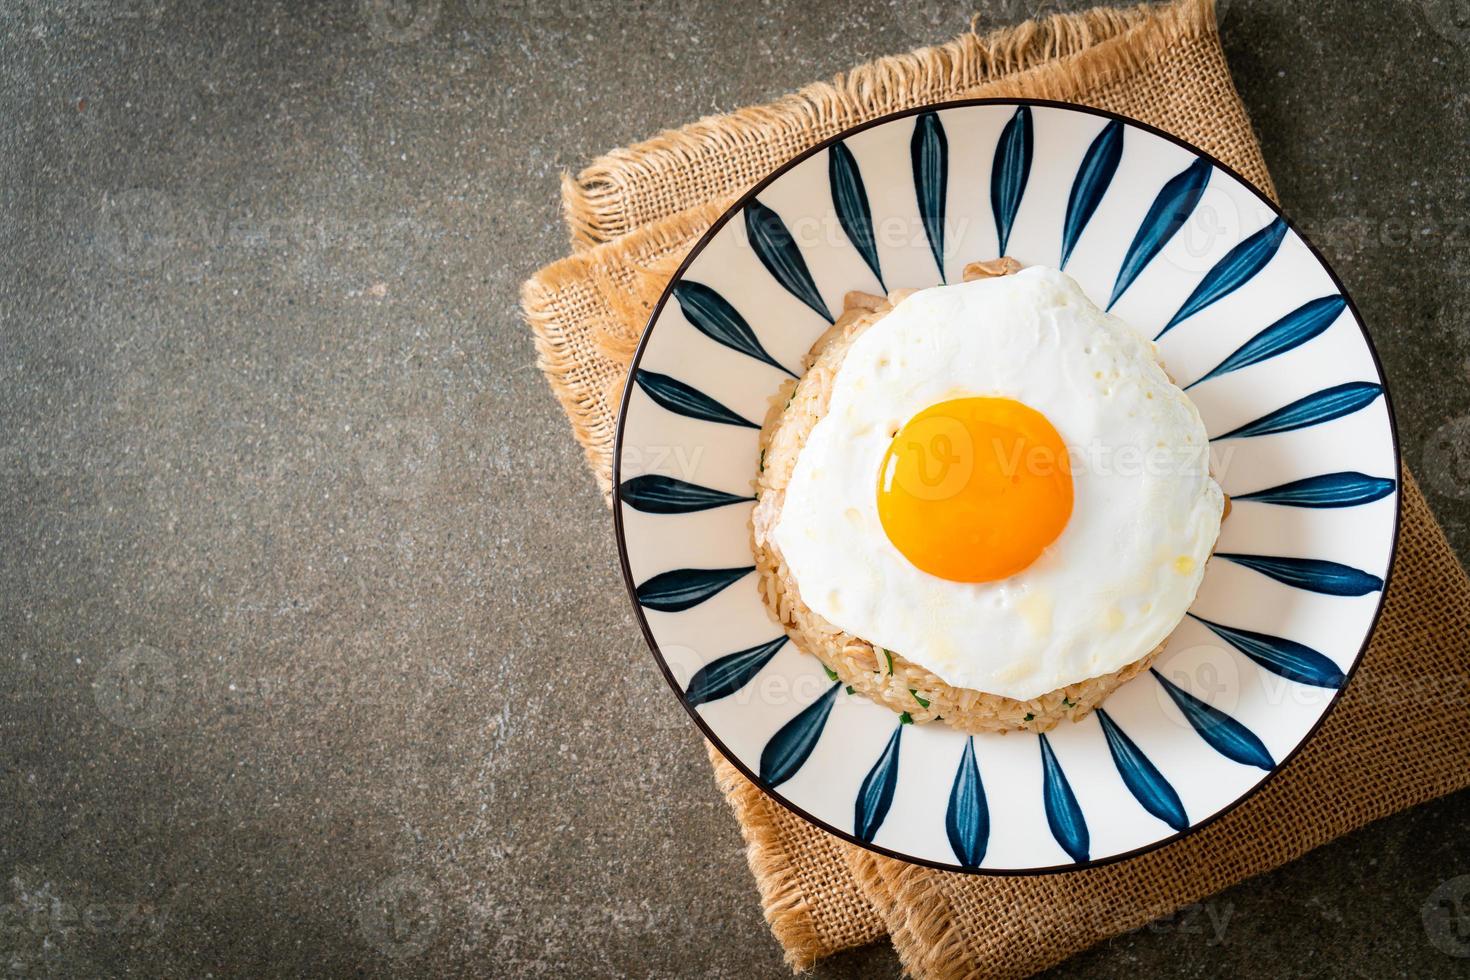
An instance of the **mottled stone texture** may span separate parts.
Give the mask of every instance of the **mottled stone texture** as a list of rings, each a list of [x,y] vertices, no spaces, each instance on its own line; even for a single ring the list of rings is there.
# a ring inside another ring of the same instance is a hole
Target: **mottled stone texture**
[[[403,974],[777,976],[784,972],[699,742],[632,627],[605,510],[541,376],[515,306],[519,281],[565,249],[555,179],[599,151],[709,112],[768,98],[857,61],[960,30],[962,5],[918,2],[474,0],[190,4],[180,0],[10,0],[0,6],[0,905],[0,972],[66,975]],[[1309,3],[1236,0],[1225,9],[1224,40],[1286,205],[1328,254],[1368,318],[1391,381],[1404,448],[1461,554],[1470,549],[1470,176],[1470,23],[1454,0]],[[1096,974],[1443,974],[1465,969],[1470,933],[1445,928],[1441,899],[1469,891],[1467,854],[1470,798],[1463,794],[1386,821],[1170,921],[1108,943],[1069,965]],[[893,975],[893,954],[873,948],[821,966],[823,976]],[[982,4],[993,22],[1016,18],[1027,2]]]

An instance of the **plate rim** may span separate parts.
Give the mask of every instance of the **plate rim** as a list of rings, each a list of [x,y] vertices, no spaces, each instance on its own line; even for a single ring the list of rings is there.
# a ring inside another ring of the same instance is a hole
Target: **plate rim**
[[[1402,449],[1389,386],[1381,358],[1357,306],[1341,278],[1302,230],[1254,183],[1204,149],[1148,123],[1126,115],[1066,101],[1023,97],[961,99],[925,104],[882,115],[831,135],[786,161],[738,197],[695,242],[668,281],[646,321],[622,386],[613,447],[611,499],[614,535],[622,579],[643,637],[672,692],[708,743],[767,798],[812,825],[850,844],[895,860],[950,873],[988,877],[1024,877],[1082,871],[1141,856],[1198,833],[1260,793],[1315,738],[1355,678],[1380,621],[1396,569],[1402,528],[1404,489]],[[663,654],[639,602],[629,560],[622,515],[622,451],[634,379],[654,327],[684,274],[720,231],[769,186],[806,160],[861,132],[919,114],[980,106],[1030,106],[1069,110],[1124,123],[1160,137],[1206,161],[1239,182],[1300,239],[1342,295],[1371,358],[1382,389],[1397,482],[1392,535],[1384,583],[1363,640],[1343,681],[1316,721],[1275,767],[1243,794],[1200,822],[1137,848],[1086,861],[1032,868],[971,868],[910,855],[866,841],[811,814],[763,784],[758,774],[739,760],[688,701]]]

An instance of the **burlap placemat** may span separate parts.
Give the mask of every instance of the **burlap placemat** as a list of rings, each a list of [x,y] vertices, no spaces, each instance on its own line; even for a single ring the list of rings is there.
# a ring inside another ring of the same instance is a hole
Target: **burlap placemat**
[[[1470,784],[1470,584],[1406,470],[1399,555],[1382,616],[1359,672],[1321,730],[1264,790],[1210,827],[1148,855],[1085,872],[1024,878],[987,878],[944,873],[892,861],[848,845],[790,815],[712,753],[717,778],[741,824],[766,915],[793,968],[889,934],[906,968],[917,977],[1023,976],[1262,871],[1384,815]],[[524,288],[523,303],[545,371],[605,494],[609,491],[616,408],[624,373],[652,306],[680,258],[733,198],[794,154],[855,123],[901,108],[959,97],[1025,95],[1066,100],[1106,108],[1149,122],[1208,150],[1274,196],[1270,179],[1219,47],[1211,0],[1182,0],[1170,6],[1056,16],[983,37],[970,34],[944,45],[876,62],[763,107],[712,118],[603,157],[563,187],[575,255],[541,270]]]

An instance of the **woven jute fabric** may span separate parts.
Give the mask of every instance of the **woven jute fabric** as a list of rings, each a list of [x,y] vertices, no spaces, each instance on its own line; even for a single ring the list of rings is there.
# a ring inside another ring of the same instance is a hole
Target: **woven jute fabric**
[[[1086,871],[1018,879],[949,874],[886,859],[833,838],[780,807],[711,751],[716,777],[740,823],[765,914],[792,967],[889,935],[906,969],[918,977],[1021,976],[1040,970],[1082,949],[1269,869],[1384,815],[1470,784],[1470,585],[1410,474],[1404,471],[1400,549],[1381,618],[1356,677],[1321,729],[1263,790],[1207,828],[1149,854]],[[1206,149],[1274,196],[1268,173],[1219,46],[1211,0],[1182,0],[1172,5],[1060,15],[981,37],[971,33],[946,44],[873,63],[765,106],[710,118],[601,158],[562,187],[574,253],[526,282],[522,299],[544,370],[604,493],[609,492],[616,409],[626,369],[653,306],[682,256],[736,196],[792,156],[848,126],[898,109],[955,98],[1018,95],[1059,99],[1110,109],[1160,127]]]

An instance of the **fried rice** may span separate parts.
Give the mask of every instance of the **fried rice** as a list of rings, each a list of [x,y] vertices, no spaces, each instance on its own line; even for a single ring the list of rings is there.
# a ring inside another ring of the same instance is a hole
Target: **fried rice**
[[[852,343],[913,291],[899,289],[884,296],[849,292],[842,315],[818,340],[804,360],[802,378],[787,381],[773,398],[760,437],[761,456],[751,528],[761,593],[768,609],[799,648],[817,657],[845,686],[920,723],[942,720],[962,732],[1048,731],[1064,719],[1080,720],[1123,684],[1148,667],[1163,649],[1163,644],[1119,670],[1062,687],[1026,701],[951,685],[897,651],[882,649],[838,628],[807,606],[774,538],[788,484],[803,444],[828,407],[835,378]],[[965,266],[965,280],[1012,274],[1021,268],[1013,259],[1004,258]]]

